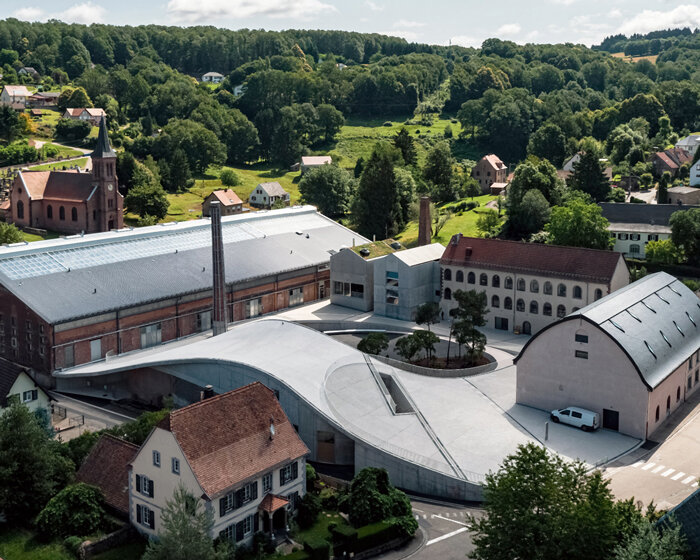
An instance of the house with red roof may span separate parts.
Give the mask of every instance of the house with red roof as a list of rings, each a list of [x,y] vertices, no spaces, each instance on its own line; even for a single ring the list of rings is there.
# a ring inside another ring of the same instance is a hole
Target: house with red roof
[[[93,126],[98,126],[103,118],[106,118],[106,114],[103,108],[67,108],[61,117],[65,119],[89,121]]]
[[[491,186],[494,184],[503,184],[507,183],[508,168],[499,157],[494,154],[488,154],[481,159],[472,169],[472,177],[476,179],[481,187],[482,193],[487,194],[491,193]]]
[[[132,524],[146,536],[156,536],[162,529],[161,515],[166,503],[181,484],[203,503],[204,508],[212,512],[214,520],[212,536],[228,539],[237,545],[248,544],[256,531],[273,532],[286,528],[289,515],[293,515],[305,491],[306,456],[309,452],[279,404],[274,392],[258,381],[230,392],[210,397],[172,412],[153,430],[132,461],[129,478],[129,513]]]
[[[74,170],[64,171],[20,171],[15,178],[10,193],[10,206],[5,212],[5,220],[21,228],[26,227],[45,229],[67,234],[101,232],[123,228],[123,197],[118,191],[118,179],[116,175],[116,155],[110,144],[106,124],[102,119],[96,147],[92,154],[92,173]]]
[[[692,156],[689,152],[682,148],[672,148],[660,152],[656,152],[652,157],[652,161],[657,176],[660,176],[667,171],[675,178],[678,173],[681,166],[686,163],[691,164],[692,162]]]
[[[218,190],[214,191],[204,199],[202,206],[202,216],[206,217],[210,217],[210,205],[212,201],[218,201],[220,204],[222,216],[226,216],[236,214],[243,211],[243,202],[233,190],[229,189],[225,190]]]
[[[442,285],[441,307],[446,317],[457,305],[453,294],[458,290],[474,290],[486,293],[488,310],[486,327],[532,335],[561,318],[629,284],[629,271],[622,254],[612,251],[519,242],[496,239],[470,238],[458,234],[453,236],[440,261]]]

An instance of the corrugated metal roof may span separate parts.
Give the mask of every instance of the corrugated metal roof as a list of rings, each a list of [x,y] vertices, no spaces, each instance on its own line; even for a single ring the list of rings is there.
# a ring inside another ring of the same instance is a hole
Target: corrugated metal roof
[[[683,363],[700,345],[700,299],[684,284],[667,273],[660,272],[645,277],[567,316],[567,319],[581,315],[597,325],[619,343],[635,364],[648,386],[654,388]]]
[[[40,243],[36,250],[32,245],[0,249],[0,282],[48,322],[56,323],[177,296],[207,290],[212,288],[210,224],[208,220],[199,220],[191,224],[140,228],[131,232],[114,232]],[[261,213],[253,216],[233,216],[223,218],[226,283],[236,283],[328,263],[331,251],[357,243],[366,243],[366,239],[316,212],[312,206]]]
[[[644,224],[668,226],[671,215],[675,212],[692,208],[696,206],[679,206],[675,204],[646,204],[624,203],[599,203],[602,210],[603,217],[613,224]]]

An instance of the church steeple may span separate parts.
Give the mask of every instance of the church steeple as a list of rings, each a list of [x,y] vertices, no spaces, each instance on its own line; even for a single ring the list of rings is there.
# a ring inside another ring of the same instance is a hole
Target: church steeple
[[[98,138],[95,148],[91,155],[92,163],[92,175],[97,192],[91,207],[92,221],[99,231],[108,231],[114,229],[119,229],[123,227],[123,197],[118,191],[118,179],[116,175],[116,166],[117,156],[110,144],[105,117],[100,122]]]
[[[92,159],[99,158],[107,158],[111,157],[116,158],[116,154],[112,148],[109,139],[105,117],[102,117],[100,121],[100,125],[97,143],[95,149],[91,155]]]

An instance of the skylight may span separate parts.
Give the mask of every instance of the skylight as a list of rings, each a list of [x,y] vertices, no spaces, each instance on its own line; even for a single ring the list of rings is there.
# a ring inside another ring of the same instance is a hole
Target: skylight
[[[654,309],[645,302],[647,301],[642,300],[641,303],[647,308],[654,313],[656,313],[656,310]]]
[[[610,320],[611,324],[619,330],[624,333],[625,331],[618,323],[612,320]]]
[[[636,316],[635,316],[628,308],[627,311],[630,315],[631,316],[639,322],[641,323],[642,321]]]
[[[695,327],[697,327],[697,325],[695,321],[691,315],[686,310],[686,314],[691,322],[692,322]]]
[[[656,360],[658,358],[652,348],[646,340],[645,339],[644,343],[649,351],[653,356]]]
[[[664,298],[657,292],[656,294],[659,299],[660,299],[667,304],[671,305],[669,304],[671,303]]]
[[[672,347],[672,345],[670,341],[667,338],[663,332],[663,331],[659,330],[661,331],[659,331],[661,335],[664,340],[668,345],[670,347]]]
[[[680,297],[682,297],[682,294],[675,289],[672,285],[668,285],[669,289],[673,291],[675,293]]]
[[[682,336],[685,336],[679,325],[675,322],[677,321],[673,321],[673,325],[674,324],[676,328]]]

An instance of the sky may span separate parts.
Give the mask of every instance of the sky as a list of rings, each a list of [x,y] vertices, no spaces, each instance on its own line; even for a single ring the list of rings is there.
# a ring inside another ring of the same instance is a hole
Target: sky
[[[157,24],[186,26],[193,25],[213,25],[218,27],[280,30],[293,28],[312,29],[334,29],[362,32],[373,32],[402,37],[409,41],[443,45],[452,44],[479,47],[484,39],[494,37],[518,42],[551,43],[573,42],[589,45],[599,43],[604,37],[619,33],[628,35],[673,27],[700,28],[700,3],[688,0],[505,0],[490,2],[479,0],[124,0],[118,2],[102,0],[25,0],[20,8],[17,2],[3,1],[0,6],[0,19],[10,17],[32,21],[44,21],[51,19],[88,24],[94,22],[121,25]]]

